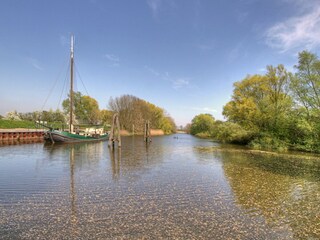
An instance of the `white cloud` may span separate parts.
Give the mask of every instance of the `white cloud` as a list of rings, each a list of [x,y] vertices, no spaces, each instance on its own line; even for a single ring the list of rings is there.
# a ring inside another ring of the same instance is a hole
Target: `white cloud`
[[[158,77],[160,76],[160,73],[154,69],[148,66],[145,66],[145,67],[149,72]]]
[[[172,81],[173,85],[174,90],[175,89],[179,89],[185,87],[189,85],[189,81],[183,78],[179,78],[177,79]]]
[[[36,59],[29,57],[25,59],[28,61],[27,62],[32,65],[35,69],[42,71],[44,70],[40,65],[39,61]]]
[[[145,69],[150,72],[150,73],[156,77],[161,79],[162,80],[167,82],[171,82],[172,84],[172,88],[177,90],[185,87],[192,88],[192,85],[191,87],[187,78],[176,78],[176,79],[171,77],[167,71],[162,73],[156,70],[155,69],[148,66],[145,66]]]
[[[109,61],[110,65],[110,66],[114,67],[118,67],[120,64],[120,58],[112,54],[105,54],[104,57]]]
[[[267,30],[266,35],[266,42],[270,47],[281,50],[279,52],[286,52],[292,50],[299,50],[307,48],[309,50],[320,46],[320,6],[317,5],[312,8],[310,7],[308,12],[298,17],[293,17],[283,22],[278,23],[273,26]]]

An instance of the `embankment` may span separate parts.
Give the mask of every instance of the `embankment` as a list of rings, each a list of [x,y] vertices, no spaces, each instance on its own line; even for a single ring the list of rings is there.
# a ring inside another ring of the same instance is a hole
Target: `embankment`
[[[44,134],[44,130],[42,129],[28,129],[20,128],[16,128],[14,129],[0,129],[0,141],[11,141],[15,140],[15,141],[34,140],[43,139]]]

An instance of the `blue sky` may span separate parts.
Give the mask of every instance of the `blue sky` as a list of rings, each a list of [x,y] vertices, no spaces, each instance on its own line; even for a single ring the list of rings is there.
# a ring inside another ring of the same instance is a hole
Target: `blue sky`
[[[284,64],[290,71],[297,62],[297,53],[305,48],[318,54],[320,43],[320,0],[134,0],[28,0],[0,0],[0,114],[4,115],[9,111],[26,112],[40,110],[57,109],[60,99],[66,97],[66,92],[62,90],[66,78],[69,53],[69,40],[72,32],[76,39],[75,49],[76,67],[78,71],[76,89],[97,99],[101,109],[106,108],[110,97],[116,97],[125,94],[131,94],[164,108],[175,120],[178,125],[184,125],[192,120],[195,115],[202,113],[210,113],[217,119],[223,119],[222,108],[230,99],[233,89],[233,82],[242,80],[248,74],[263,74],[267,65]],[[47,100],[49,93],[54,85],[54,90]],[[80,80],[84,82],[84,88]]]

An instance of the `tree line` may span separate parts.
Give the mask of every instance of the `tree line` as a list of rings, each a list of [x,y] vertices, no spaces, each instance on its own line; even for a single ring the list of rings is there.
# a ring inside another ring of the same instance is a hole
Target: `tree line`
[[[290,149],[314,152],[320,152],[320,61],[316,54],[308,51],[301,51],[298,56],[298,63],[294,67],[295,73],[288,72],[283,65],[273,66],[267,66],[266,74],[262,75],[249,75],[241,81],[234,83],[234,88],[231,100],[223,108],[223,114],[228,121],[217,121],[210,115],[206,114],[202,114],[195,116],[189,128],[191,134],[209,137],[224,142],[245,144],[258,149],[266,148],[276,150],[285,150]]]
[[[176,126],[174,121],[165,110],[153,104],[132,95],[125,95],[114,98],[111,97],[108,104],[108,109],[104,109],[100,110],[98,102],[93,98],[89,96],[83,95],[79,92],[75,92],[73,96],[74,108],[73,106],[74,111],[75,123],[81,125],[81,124],[88,125],[111,125],[113,114],[118,112],[121,125],[121,129],[127,130],[130,132],[134,131],[139,134],[143,134],[145,121],[149,120],[152,128],[161,129],[166,135],[176,131]],[[63,111],[60,110],[38,111],[26,113],[19,113],[16,111],[10,112],[3,118],[10,120],[18,120],[37,121],[39,120],[51,123],[58,122],[67,124],[69,120],[69,111],[70,101],[68,97],[62,102]]]

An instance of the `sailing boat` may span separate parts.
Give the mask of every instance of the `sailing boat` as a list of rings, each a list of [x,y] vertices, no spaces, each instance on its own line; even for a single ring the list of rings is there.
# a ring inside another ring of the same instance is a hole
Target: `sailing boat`
[[[70,92],[69,96],[70,100],[69,115],[69,131],[64,131],[56,130],[52,128],[45,132],[44,139],[53,143],[58,142],[67,142],[65,143],[80,142],[97,141],[108,140],[108,134],[103,131],[103,128],[97,129],[93,129],[89,128],[84,132],[77,131],[79,130],[74,131],[74,127],[73,120],[74,119],[73,112],[73,94],[74,96],[73,87],[73,81],[74,75],[73,77],[74,63],[74,39],[71,35],[71,43],[70,66]]]

